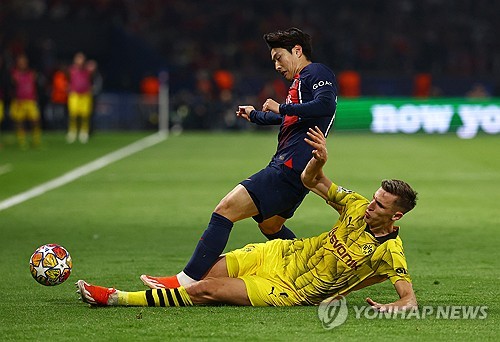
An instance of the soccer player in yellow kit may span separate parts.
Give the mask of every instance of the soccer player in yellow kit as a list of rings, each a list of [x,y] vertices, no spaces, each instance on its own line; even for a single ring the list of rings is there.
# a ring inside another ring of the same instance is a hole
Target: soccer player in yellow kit
[[[237,305],[272,306],[316,305],[326,299],[343,295],[388,279],[392,282],[399,297],[394,303],[380,304],[367,297],[367,302],[375,309],[381,311],[405,310],[417,305],[406,263],[401,239],[398,235],[399,227],[393,224],[416,205],[417,193],[405,182],[398,180],[384,180],[371,201],[360,195],[335,184],[321,171],[327,159],[326,139],[318,127],[309,130],[307,141],[314,148],[312,157],[302,174],[303,183],[339,212],[340,217],[331,230],[312,238],[288,240],[272,240],[265,243],[251,244],[221,256],[202,281],[172,289],[151,289],[146,291],[128,292],[91,285],[82,280],[76,282],[83,301],[95,305],[170,306],[223,303]]]
[[[42,132],[40,111],[37,102],[37,81],[38,77],[36,72],[29,67],[29,61],[26,55],[19,55],[16,59],[16,66],[11,72],[11,77],[14,94],[14,97],[10,105],[10,116],[15,125],[17,139],[19,144],[22,149],[26,149],[28,146],[26,139],[25,123],[29,121],[32,131],[32,143],[35,148],[41,145],[41,136]]]

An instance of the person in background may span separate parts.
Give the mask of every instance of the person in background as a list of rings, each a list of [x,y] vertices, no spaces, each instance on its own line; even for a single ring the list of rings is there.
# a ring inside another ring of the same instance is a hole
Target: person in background
[[[41,143],[41,136],[42,132],[40,111],[38,107],[37,98],[37,73],[29,67],[29,61],[26,55],[22,54],[16,58],[16,64],[11,73],[11,77],[13,92],[13,98],[10,107],[10,116],[15,125],[16,133],[19,145],[23,149],[29,148],[26,136],[25,123],[29,122],[32,132],[32,143],[33,147],[39,147]]]
[[[66,67],[61,65],[54,72],[51,79],[50,96],[50,101],[45,114],[45,118],[52,128],[60,129],[66,126],[65,122],[67,115],[67,107],[69,86],[69,82]]]
[[[5,84],[6,76],[5,78],[6,72],[5,65],[3,56],[4,55],[0,54],[0,131],[1,129],[1,125],[3,121],[4,117],[5,99]],[[0,142],[0,148],[2,147],[1,140]]]
[[[66,139],[68,143],[73,143],[78,138],[80,142],[84,144],[88,142],[89,138],[90,124],[90,118],[92,113],[93,105],[92,80],[93,74],[96,69],[96,62],[86,63],[86,57],[81,51],[74,55],[73,64],[69,69],[69,83],[70,89],[68,97],[68,112],[69,116],[68,129]]]

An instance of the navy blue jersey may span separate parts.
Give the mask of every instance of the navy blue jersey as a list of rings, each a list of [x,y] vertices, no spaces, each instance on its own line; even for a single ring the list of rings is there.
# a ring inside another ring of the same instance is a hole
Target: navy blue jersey
[[[279,105],[280,114],[255,110],[250,113],[250,121],[260,125],[280,125],[277,150],[271,161],[271,164],[284,165],[296,171],[301,173],[312,156],[312,147],[304,141],[307,136],[308,129],[318,125],[326,137],[333,124],[337,102],[337,89],[335,75],[329,68],[320,63],[310,63],[300,73],[296,75],[289,89],[286,103]]]

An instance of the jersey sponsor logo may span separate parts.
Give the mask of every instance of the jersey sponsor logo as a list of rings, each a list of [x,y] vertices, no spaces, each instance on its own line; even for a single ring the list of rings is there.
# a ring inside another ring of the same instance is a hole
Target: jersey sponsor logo
[[[320,82],[316,83],[312,86],[313,90],[314,90],[320,87],[325,86],[332,86],[332,82],[326,81],[318,81]]]
[[[346,265],[356,270],[357,270],[358,266],[357,263],[349,253],[347,248],[344,243],[337,238],[335,234],[337,227],[335,227],[329,232],[330,238],[330,242],[340,258]]]

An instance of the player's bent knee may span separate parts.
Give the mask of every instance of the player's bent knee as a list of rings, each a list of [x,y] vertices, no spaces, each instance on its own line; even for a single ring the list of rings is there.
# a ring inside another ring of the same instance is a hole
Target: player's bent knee
[[[224,197],[219,203],[216,207],[214,211],[216,213],[223,216],[226,216],[228,212],[232,211],[231,210],[232,204],[231,206],[231,201],[228,200],[227,197]]]
[[[240,185],[236,187],[221,200],[215,209],[214,212],[225,217],[231,221],[234,222],[238,221],[242,219],[257,215],[258,214],[258,210],[249,194],[243,186]]]

